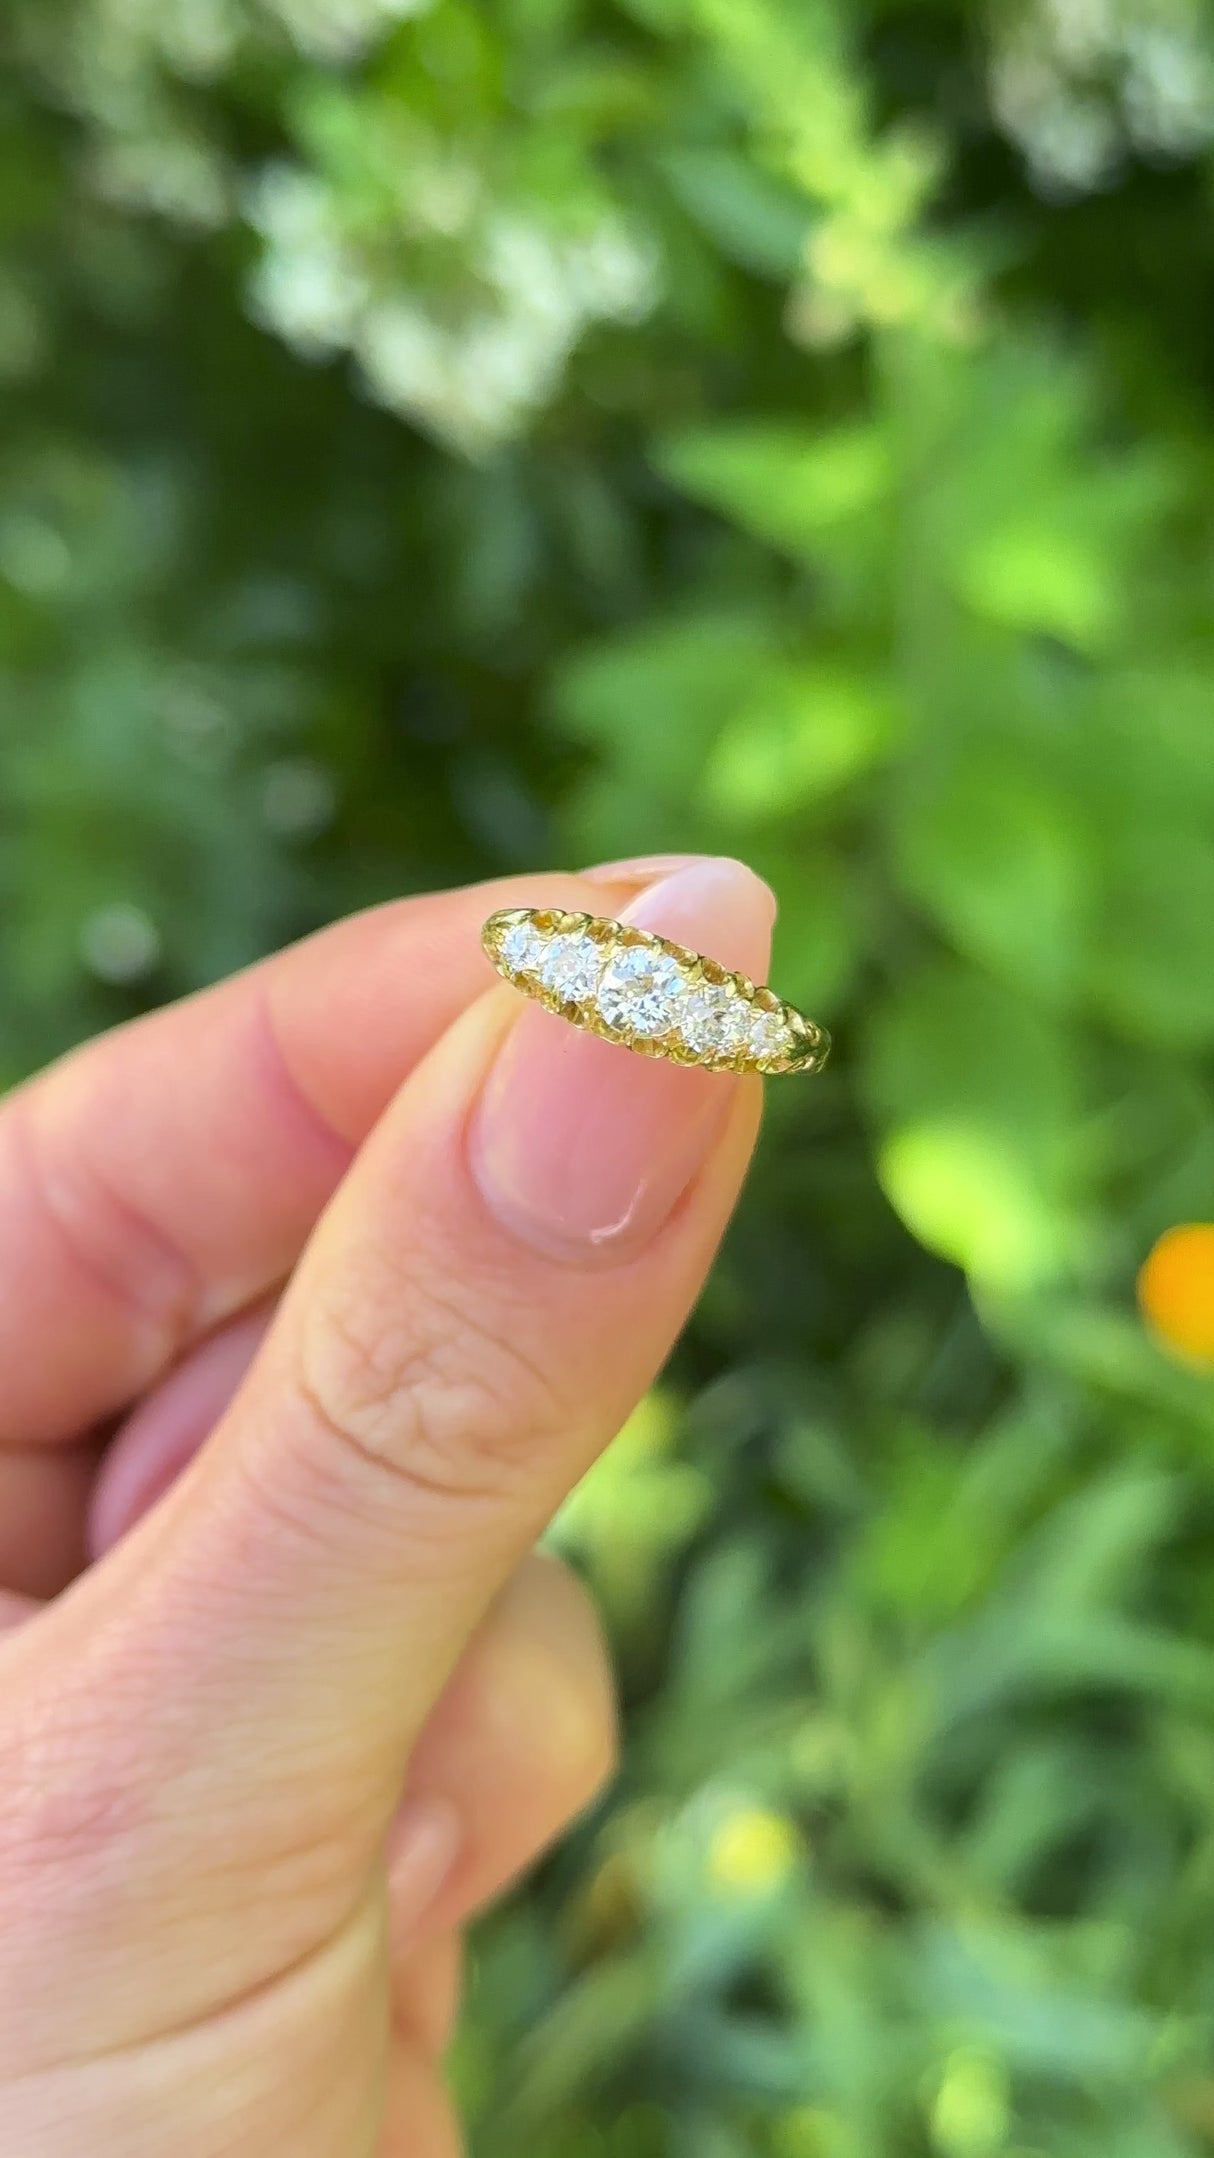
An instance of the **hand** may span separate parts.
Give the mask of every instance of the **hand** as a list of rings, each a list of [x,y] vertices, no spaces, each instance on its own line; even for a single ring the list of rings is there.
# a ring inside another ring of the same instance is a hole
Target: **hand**
[[[8,1099],[0,1118],[0,2150],[24,2158],[449,2158],[459,2145],[438,2066],[458,1991],[458,1928],[592,1796],[612,1762],[611,1689],[594,1618],[572,1578],[530,1551],[554,1508],[648,1386],[693,1300],[735,1197],[758,1123],[760,1083],[650,1062],[581,1034],[496,985],[479,950],[479,923],[496,906],[541,901],[631,916],[763,978],[773,905],[765,887],[737,864],[530,879],[406,902],[347,922],[213,991],[100,1040]]]

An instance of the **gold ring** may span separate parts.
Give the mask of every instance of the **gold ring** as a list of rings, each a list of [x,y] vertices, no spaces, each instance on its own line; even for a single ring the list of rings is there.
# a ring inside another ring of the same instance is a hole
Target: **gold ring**
[[[644,1055],[716,1070],[776,1073],[820,1071],[831,1045],[828,1033],[766,987],[664,937],[609,918],[552,909],[511,908],[496,912],[483,924],[482,943],[494,967],[516,988],[578,1027]]]

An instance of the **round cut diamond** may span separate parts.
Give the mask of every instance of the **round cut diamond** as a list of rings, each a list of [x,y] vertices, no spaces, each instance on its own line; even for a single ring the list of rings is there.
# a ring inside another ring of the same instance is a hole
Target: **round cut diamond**
[[[610,961],[598,989],[597,1004],[606,1023],[621,1032],[653,1038],[668,1033],[677,1015],[679,1003],[688,986],[677,960],[660,949],[636,944],[622,947]]]
[[[786,1022],[779,1012],[760,1007],[753,1007],[751,1014],[747,1045],[751,1053],[761,1061],[777,1060],[787,1056],[791,1047],[791,1039]]]
[[[532,974],[537,972],[548,942],[532,922],[524,920],[510,924],[501,939],[500,950],[505,963],[516,973]]]
[[[739,992],[729,985],[704,982],[693,992],[679,1018],[680,1033],[689,1048],[699,1056],[733,1056],[746,1042],[750,1008]]]
[[[579,932],[563,932],[552,938],[540,964],[539,973],[544,985],[566,1002],[583,1002],[593,994],[603,962],[603,951],[591,939]]]

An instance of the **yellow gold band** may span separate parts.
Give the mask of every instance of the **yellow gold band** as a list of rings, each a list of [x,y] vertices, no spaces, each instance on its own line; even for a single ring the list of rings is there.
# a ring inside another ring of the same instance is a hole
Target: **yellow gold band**
[[[830,1048],[830,1035],[769,989],[661,936],[606,917],[548,909],[512,908],[493,914],[482,927],[483,946],[496,969],[519,990],[575,1025],[642,1054],[712,1069],[772,1074],[820,1071]]]

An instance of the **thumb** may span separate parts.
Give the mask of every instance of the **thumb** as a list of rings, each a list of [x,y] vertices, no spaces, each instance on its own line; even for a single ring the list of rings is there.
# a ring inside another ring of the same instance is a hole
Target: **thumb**
[[[757,1126],[759,1081],[659,1063],[585,1035],[502,988],[470,1009],[411,1076],[356,1161],[308,1247],[256,1364],[208,1446],[166,1500],[47,1618],[21,1636],[65,1712],[94,1737],[73,1742],[80,1759],[102,1754],[107,1876],[119,1897],[157,1893],[192,1929],[192,1965],[205,1987],[211,1936],[259,1885],[258,1954],[298,1952],[301,1873],[319,1901],[349,1899],[351,1873],[374,1856],[395,1805],[412,1743],[484,1610],[565,1494],[651,1382],[696,1294],[736,1195]],[[644,892],[630,919],[765,979],[772,908],[768,890],[739,863],[699,861]],[[284,1936],[272,1951],[265,1907],[282,1908]],[[117,1960],[124,1935],[110,1902],[105,1913]]]

